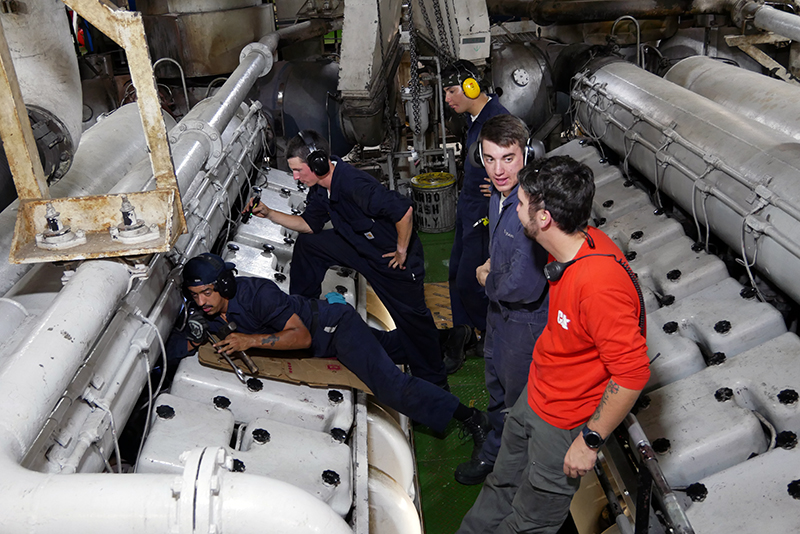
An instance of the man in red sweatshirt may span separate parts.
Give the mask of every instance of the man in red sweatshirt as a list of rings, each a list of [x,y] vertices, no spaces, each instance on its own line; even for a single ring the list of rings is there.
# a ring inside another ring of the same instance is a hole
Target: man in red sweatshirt
[[[643,299],[635,277],[618,247],[601,231],[588,225],[595,188],[591,169],[566,155],[528,163],[520,173],[518,215],[527,236],[541,244],[551,257],[544,271],[550,285],[550,303],[547,326],[535,345],[527,387],[507,417],[497,461],[472,509],[466,514],[458,533],[556,533],[567,517],[571,500],[584,474],[593,469],[599,448],[630,410],[649,378]]]

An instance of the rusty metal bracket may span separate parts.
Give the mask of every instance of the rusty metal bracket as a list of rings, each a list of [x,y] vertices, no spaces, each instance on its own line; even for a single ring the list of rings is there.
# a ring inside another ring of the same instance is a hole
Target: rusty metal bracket
[[[126,220],[121,194],[48,200],[49,194],[28,121],[20,119],[26,115],[5,36],[0,32],[0,66],[2,73],[0,84],[0,106],[15,113],[1,114],[0,130],[7,152],[12,152],[9,161],[20,201],[10,258],[12,263],[26,263],[121,256],[169,251],[186,226],[165,126],[161,111],[141,14],[120,9],[108,0],[62,0],[65,4],[122,47],[125,51],[133,84],[137,90],[138,104],[157,190],[126,195],[150,230],[138,233],[136,239],[122,239],[113,228],[123,228],[123,238],[131,222]],[[47,247],[47,236],[60,233],[52,230],[54,223],[46,216],[56,212],[72,231],[87,239],[85,243],[77,241]]]

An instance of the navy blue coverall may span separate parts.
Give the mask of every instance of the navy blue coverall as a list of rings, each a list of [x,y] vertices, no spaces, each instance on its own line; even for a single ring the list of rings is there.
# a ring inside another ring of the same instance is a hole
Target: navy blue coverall
[[[404,216],[412,202],[394,191],[389,191],[370,175],[353,167],[334,156],[336,164],[332,178],[330,192],[320,184],[311,187],[307,196],[307,206],[302,216],[312,230],[313,234],[300,234],[295,245],[291,265],[290,293],[315,298],[320,294],[322,281],[328,268],[334,264],[354,269],[367,279],[395,322],[407,359],[408,364],[414,376],[438,385],[447,381],[439,345],[438,331],[424,298],[424,256],[421,242],[413,231],[409,242],[405,269],[394,269],[388,266],[389,259],[381,256],[397,250],[397,233],[395,225]],[[323,230],[323,226],[330,220],[333,225],[333,230]]]
[[[465,324],[476,328],[482,332],[486,330],[486,317],[488,301],[483,288],[477,281],[475,274],[477,268],[484,263],[489,256],[489,229],[483,224],[474,225],[478,221],[488,216],[489,199],[482,194],[480,186],[487,183],[483,179],[487,177],[485,169],[473,167],[468,157],[464,157],[464,179],[457,205],[454,243],[451,252],[449,267],[449,288],[453,325]],[[473,122],[468,116],[469,126],[464,151],[476,143],[483,124],[494,116],[509,113],[496,96],[492,96]]]
[[[272,334],[283,330],[290,317],[296,313],[312,336],[312,349],[314,357],[335,357],[367,385],[379,401],[438,432],[443,432],[459,404],[458,398],[436,385],[401,372],[378,341],[391,342],[393,334],[371,329],[351,306],[346,304],[330,304],[323,300],[317,300],[315,313],[310,299],[284,294],[272,280],[237,276],[236,294],[228,303],[226,319],[236,323],[238,332],[246,334]],[[213,334],[226,324],[218,315],[208,323]]]
[[[504,423],[504,411],[512,408],[526,385],[530,370],[534,345],[546,325],[548,310],[548,284],[542,272],[548,258],[547,252],[536,242],[526,237],[516,212],[518,185],[504,199],[498,191],[493,192],[489,206],[490,251],[491,265],[485,288],[490,303],[487,318],[487,331],[484,350],[486,383],[490,396],[488,412],[492,428],[478,457],[485,462],[494,465],[499,450]]]

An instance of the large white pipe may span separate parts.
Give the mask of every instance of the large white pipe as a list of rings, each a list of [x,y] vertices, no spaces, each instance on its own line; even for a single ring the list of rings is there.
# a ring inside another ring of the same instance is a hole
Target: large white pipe
[[[579,75],[571,96],[578,102],[578,118],[583,128],[608,145],[689,213],[694,215],[704,239],[707,223],[710,230],[739,254],[746,253],[747,260],[795,300],[800,300],[800,283],[796,277],[800,266],[800,212],[800,145],[792,138],[738,114],[699,95],[625,62],[595,63],[593,72]]]
[[[130,273],[124,264],[107,261],[83,263],[55,299],[52,305],[35,322],[27,335],[17,346],[0,371],[0,404],[6,407],[0,415],[0,428],[16,438],[12,448],[16,460],[20,459],[44,425],[49,414],[71,381],[92,345],[115,311],[127,288]]]
[[[731,112],[740,114],[800,141],[800,87],[786,82],[744,69],[704,56],[693,56],[680,61],[670,69],[664,78],[723,106]]]

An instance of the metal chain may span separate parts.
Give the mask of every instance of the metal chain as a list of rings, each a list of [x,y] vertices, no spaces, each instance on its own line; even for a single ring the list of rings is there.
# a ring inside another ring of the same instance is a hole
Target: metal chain
[[[379,45],[380,43],[381,59],[381,67],[385,58],[384,43],[384,39],[382,30],[381,17],[380,0],[376,0],[377,10],[378,35]]]
[[[453,31],[451,15],[450,16],[449,4],[450,0],[444,0],[445,5],[445,9],[449,30],[450,42],[451,42],[453,57],[458,57],[458,50],[456,46],[455,39],[455,35]]]
[[[438,55],[445,65],[451,64],[455,59],[446,48],[449,48],[445,35],[444,25],[441,14],[441,10],[439,6],[439,0],[433,0],[435,14],[437,21],[438,37],[441,37],[442,42],[440,46],[437,35],[433,30],[425,5],[425,0],[418,0],[420,4],[421,12],[428,31],[433,41],[433,45]]]
[[[410,84],[412,99],[412,104],[414,123],[414,135],[419,137],[420,133],[420,83],[418,68],[418,59],[416,45],[416,31],[413,19],[413,10],[412,12],[413,1],[409,1],[408,6],[409,48],[410,58]]]

